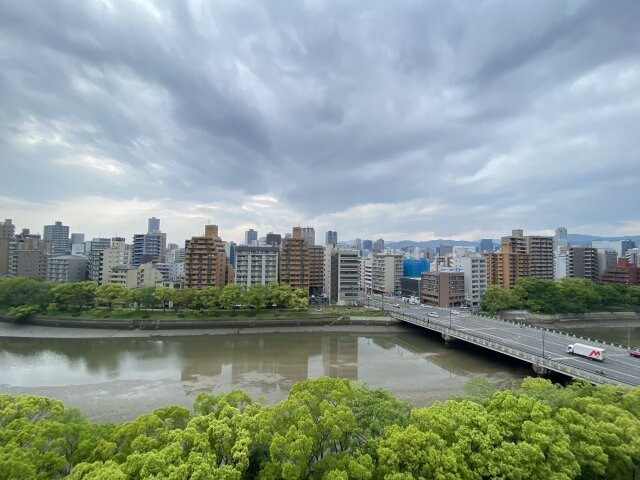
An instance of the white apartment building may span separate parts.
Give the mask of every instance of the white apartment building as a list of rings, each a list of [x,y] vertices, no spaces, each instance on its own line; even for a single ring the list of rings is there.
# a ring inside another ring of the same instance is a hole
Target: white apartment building
[[[123,286],[130,289],[137,288],[163,286],[163,276],[161,272],[157,270],[152,262],[147,262],[136,267],[131,265],[119,265],[112,268],[105,282],[107,284],[115,284]]]
[[[630,263],[632,264],[636,264],[640,265],[640,248],[636,247],[637,248],[632,248],[627,250],[626,254],[626,258],[628,258]]]
[[[360,264],[359,251],[354,249],[349,249],[331,248],[327,247],[325,251],[324,276],[324,292],[329,298],[331,303],[335,303],[339,305],[348,305],[356,302],[359,294],[359,268]]]
[[[554,251],[554,279],[559,280],[567,277],[568,256],[566,251]]]
[[[132,247],[125,244],[125,239],[121,237],[114,237],[111,241],[111,247],[103,250],[102,255],[102,272],[100,278],[102,284],[108,283],[106,279],[110,277],[110,272],[114,267],[122,265],[130,265],[132,262]]]
[[[367,293],[371,293],[372,289],[372,258],[368,257],[360,260],[360,289]]]
[[[403,254],[379,253],[381,254],[374,254],[372,262],[372,293],[400,295],[401,291],[400,279],[403,274]]]
[[[83,256],[65,255],[48,257],[47,262],[47,281],[59,283],[76,282],[84,281],[86,277],[87,262],[87,258]]]
[[[487,266],[486,259],[483,255],[471,250],[457,250],[454,246],[454,254],[451,260],[451,267],[460,270],[464,273],[464,293],[467,306],[472,307],[479,307],[483,296],[487,288]]]
[[[278,281],[279,247],[265,246],[241,246],[236,247],[235,252],[236,256],[235,261],[235,283],[248,288],[252,285],[259,284],[265,285],[273,281]]]

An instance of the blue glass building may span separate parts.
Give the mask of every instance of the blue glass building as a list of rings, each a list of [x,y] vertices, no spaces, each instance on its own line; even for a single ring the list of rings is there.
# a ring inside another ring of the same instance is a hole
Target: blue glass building
[[[419,260],[417,259],[403,259],[403,277],[420,277],[422,272],[428,272],[430,269],[430,265],[429,261],[425,258]]]

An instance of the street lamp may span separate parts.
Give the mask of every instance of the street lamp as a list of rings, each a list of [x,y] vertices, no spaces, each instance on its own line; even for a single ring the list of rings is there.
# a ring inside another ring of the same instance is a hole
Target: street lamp
[[[542,354],[543,360],[545,357],[545,332],[546,331],[542,330]]]

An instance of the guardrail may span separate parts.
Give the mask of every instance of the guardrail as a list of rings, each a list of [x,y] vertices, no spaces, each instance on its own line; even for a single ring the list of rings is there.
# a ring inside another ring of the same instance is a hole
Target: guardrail
[[[498,340],[490,338],[482,334],[470,334],[448,326],[439,320],[435,321],[405,312],[390,312],[391,316],[396,319],[438,332],[451,338],[468,342],[530,363],[535,367],[540,367],[576,378],[588,381],[595,384],[608,384],[628,386],[636,386],[612,375],[603,376],[584,369],[564,364],[561,362],[544,357],[532,349],[514,348]],[[553,332],[568,336],[572,336],[563,332]],[[539,329],[549,331],[549,329]],[[598,343],[605,344],[603,341]]]

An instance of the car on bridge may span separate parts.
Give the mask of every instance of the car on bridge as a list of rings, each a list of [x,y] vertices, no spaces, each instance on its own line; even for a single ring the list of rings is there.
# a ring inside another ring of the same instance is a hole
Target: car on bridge
[[[428,315],[430,317],[437,318],[439,317],[438,313],[434,312],[429,312]]]
[[[452,311],[451,309],[451,314],[455,315],[459,315],[461,313],[457,310],[453,309]]]
[[[632,356],[638,358],[640,358],[640,349],[636,349],[634,350],[630,350],[629,353]]]
[[[396,303],[397,304],[393,304],[393,307],[398,308],[400,308],[400,304]]]

